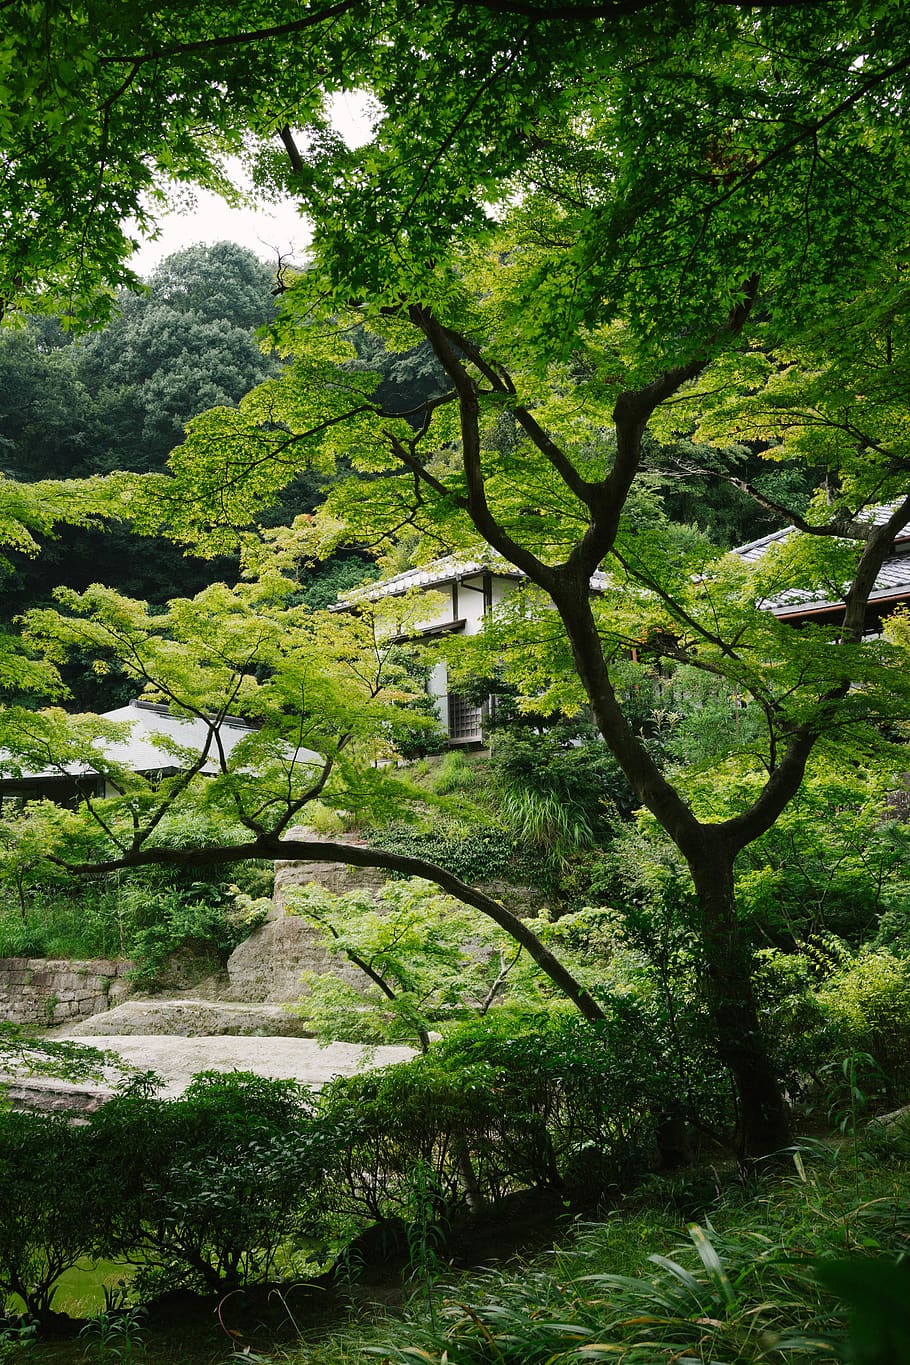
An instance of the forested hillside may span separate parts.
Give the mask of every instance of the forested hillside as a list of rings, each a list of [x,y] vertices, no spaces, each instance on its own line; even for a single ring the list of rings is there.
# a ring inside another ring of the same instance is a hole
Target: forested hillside
[[[26,326],[4,332],[0,341],[0,423],[3,474],[18,480],[83,478],[116,470],[161,470],[189,420],[211,405],[236,403],[252,386],[278,371],[278,360],[262,352],[255,333],[275,312],[273,273],[249,252],[225,242],[218,247],[186,249],[162,262],[142,294],[121,293],[113,319],[96,331],[74,337],[57,318],[32,319]],[[14,555],[2,585],[2,611],[8,620],[32,604],[49,602],[56,586],[80,589],[99,581],[160,605],[176,593],[193,593],[213,578],[237,571],[230,561],[214,566],[189,559],[161,537],[135,543],[125,525],[90,528],[61,527],[53,537],[42,537],[40,556]],[[102,710],[121,699],[123,688],[100,692],[88,677],[76,685],[75,701]]]

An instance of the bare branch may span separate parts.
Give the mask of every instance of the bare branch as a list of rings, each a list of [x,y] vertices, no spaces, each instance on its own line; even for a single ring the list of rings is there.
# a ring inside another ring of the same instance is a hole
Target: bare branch
[[[520,404],[510,402],[509,410],[532,441],[551,464],[572,492],[586,505],[590,506],[592,497],[598,486],[583,479],[565,453],[539,424],[527,408]],[[455,346],[463,352],[481,372],[496,392],[508,398],[513,398],[517,392],[509,373],[501,366],[491,366],[485,359],[477,346],[463,335],[445,327],[446,333]]]

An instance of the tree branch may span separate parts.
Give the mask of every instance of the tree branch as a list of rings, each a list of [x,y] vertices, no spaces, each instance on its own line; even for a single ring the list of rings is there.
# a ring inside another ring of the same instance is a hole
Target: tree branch
[[[495,518],[487,502],[480,446],[478,387],[460,360],[447,329],[441,325],[430,311],[417,305],[411,305],[408,310],[411,321],[427,338],[437,358],[451,379],[458,397],[461,424],[462,460],[468,491],[467,501],[463,504],[475,527],[486,541],[532,580],[549,591],[554,581],[554,571],[508,534]]]
[[[772,826],[802,782],[807,761],[816,742],[828,727],[823,715],[814,725],[801,725],[794,733],[778,765],[760,795],[750,809],[716,827],[725,834],[737,852]],[[867,540],[852,584],[845,598],[845,615],[841,630],[841,641],[847,644],[857,644],[862,638],[868,599],[885,559],[890,552],[895,536],[910,523],[910,496],[901,503],[884,523],[872,529]],[[851,678],[845,677],[841,682],[827,691],[819,701],[822,708],[842,700],[850,690]]]
[[[128,852],[121,857],[93,863],[74,864],[53,855],[49,860],[72,873],[93,874],[140,866],[165,866],[179,868],[216,865],[252,859],[284,859],[305,862],[333,862],[351,866],[380,868],[433,882],[456,899],[476,909],[489,918],[525,949],[541,969],[576,1006],[586,1019],[593,1021],[603,1018],[603,1012],[590,993],[545,946],[524,922],[491,897],[462,881],[444,868],[417,858],[349,844],[305,839],[277,838],[264,834],[249,842],[189,849],[147,848]]]
[[[591,498],[592,522],[588,531],[569,556],[567,566],[574,579],[576,590],[581,582],[587,582],[614,544],[621,514],[641,461],[641,441],[648,420],[657,407],[673,395],[683,385],[697,377],[710,363],[712,351],[720,342],[738,337],[757,299],[758,279],[754,274],[743,282],[742,297],[731,309],[726,319],[711,336],[701,353],[685,364],[671,368],[638,390],[625,390],[617,399],[613,412],[616,437],[616,457],[612,469]]]
[[[293,35],[358,9],[370,13],[373,7],[367,0],[340,0],[340,2],[281,25],[191,41],[170,43],[144,53],[103,57],[100,64],[109,65],[130,62],[140,64],[207,51],[225,49]],[[459,8],[474,8],[494,13],[511,14],[533,20],[578,20],[587,22],[632,17],[655,8],[664,9],[665,0],[603,0],[599,3],[551,3],[545,0],[460,0]],[[750,9],[757,10],[812,8],[824,4],[827,0],[751,0]],[[719,8],[740,8],[743,0],[712,0]],[[17,0],[1,0],[0,9],[19,2]]]
[[[185,56],[200,52],[214,51],[261,42],[271,39],[294,35],[360,8],[369,10],[370,6],[362,0],[340,0],[336,4],[314,11],[300,18],[283,24],[261,29],[218,35],[209,38],[168,44],[153,50],[129,56],[124,55],[101,58],[100,65],[109,65],[127,62],[137,65],[141,65],[167,58]]]
[[[855,516],[840,520],[833,520],[821,525],[809,523],[801,514],[760,492],[752,483],[732,475],[717,474],[713,475],[735,487],[774,515],[787,522],[795,529],[805,534],[820,537],[832,537],[846,539],[866,540],[873,529],[870,524],[857,521]],[[710,476],[713,471],[703,471]]]
[[[280,138],[285,147],[294,172],[302,176],[306,175],[306,168],[289,125],[284,125],[279,131]]]
[[[534,444],[548,460],[573,494],[588,507],[598,486],[583,479],[565,453],[539,424],[527,408],[517,403],[510,403],[509,410]],[[448,328],[443,328],[453,345],[463,352],[481,372],[495,390],[506,398],[514,398],[516,390],[509,374],[503,367],[493,367],[485,360],[477,346],[466,337]]]

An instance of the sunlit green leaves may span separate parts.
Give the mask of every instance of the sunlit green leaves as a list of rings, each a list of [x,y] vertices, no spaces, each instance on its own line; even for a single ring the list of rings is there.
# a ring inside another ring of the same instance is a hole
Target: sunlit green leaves
[[[29,554],[36,553],[38,546],[31,532],[49,533],[62,522],[75,525],[85,525],[101,521],[106,517],[123,518],[130,514],[131,503],[139,484],[133,477],[122,474],[81,480],[46,480],[27,485],[0,476],[0,545]]]
[[[276,573],[233,589],[215,583],[193,599],[176,599],[160,612],[97,585],[82,594],[60,591],[60,606],[29,613],[24,639],[50,674],[75,649],[94,659],[97,667],[127,675],[146,699],[165,704],[172,715],[202,723],[192,742],[178,735],[158,740],[164,777],[137,772],[115,742],[128,739],[128,727],[92,717],[69,717],[59,710],[3,713],[2,741],[8,773],[83,772],[105,778],[106,796],[93,804],[98,831],[124,849],[165,829],[165,821],[205,808],[255,834],[280,832],[317,797],[361,819],[379,818],[391,808],[401,817],[413,798],[392,767],[396,724],[433,727],[432,717],[409,710],[417,684],[398,643],[427,605],[426,600],[363,602],[351,613],[314,612],[293,602],[293,582]],[[222,732],[240,717],[248,731],[224,744]]]

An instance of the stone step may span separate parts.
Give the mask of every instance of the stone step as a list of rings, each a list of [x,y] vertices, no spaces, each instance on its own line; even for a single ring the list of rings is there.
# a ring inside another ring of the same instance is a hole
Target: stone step
[[[310,1038],[313,1032],[305,1028],[302,1020],[282,1005],[227,1002],[196,998],[175,998],[131,998],[119,1005],[69,1026],[54,1030],[51,1036],[73,1038],[136,1035],[168,1035],[188,1037],[219,1035]]]

